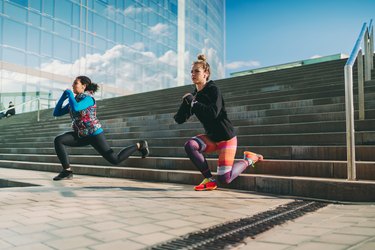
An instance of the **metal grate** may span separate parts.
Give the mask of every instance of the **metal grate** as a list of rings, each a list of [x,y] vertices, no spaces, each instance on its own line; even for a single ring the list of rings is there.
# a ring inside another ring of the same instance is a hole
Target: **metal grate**
[[[328,205],[327,203],[311,201],[303,201],[297,200],[278,207],[272,210],[263,212],[250,217],[244,218],[230,222],[218,225],[213,227],[189,234],[167,242],[153,246],[147,249],[159,250],[178,249],[229,249],[229,248],[239,244],[247,237],[253,237],[276,226],[299,217],[309,212],[315,211]]]

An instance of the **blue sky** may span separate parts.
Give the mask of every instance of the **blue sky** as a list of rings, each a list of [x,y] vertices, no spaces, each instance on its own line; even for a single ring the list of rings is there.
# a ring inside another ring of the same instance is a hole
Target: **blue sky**
[[[226,0],[226,51],[227,75],[232,72],[263,67],[297,61],[318,56],[326,56],[341,53],[349,55],[355,43],[364,22],[370,23],[370,19],[375,19],[375,0]]]

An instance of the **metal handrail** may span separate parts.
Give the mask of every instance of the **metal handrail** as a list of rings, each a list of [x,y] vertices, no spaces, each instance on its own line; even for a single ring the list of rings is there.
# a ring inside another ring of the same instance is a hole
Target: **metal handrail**
[[[54,99],[42,98],[38,97],[38,98],[33,99],[20,104],[14,106],[0,111],[0,113],[4,113],[11,109],[15,109],[15,108],[24,106],[28,104],[32,103],[36,101],[38,102],[37,107],[38,107],[37,112],[37,122],[41,121],[40,120],[40,119],[41,102],[39,102],[42,100],[52,101],[56,101]]]
[[[360,33],[351,54],[344,67],[345,81],[345,96],[346,118],[346,134],[347,156],[347,180],[356,180],[355,150],[355,139],[354,116],[353,91],[353,67],[356,60],[357,60],[358,76],[358,90],[359,112],[359,119],[361,120],[365,119],[364,98],[364,80],[366,81],[371,80],[371,71],[373,68],[374,45],[372,19],[368,27],[366,22],[363,25]],[[364,60],[361,46],[362,42],[364,45]],[[363,74],[363,70],[365,71],[365,75]]]

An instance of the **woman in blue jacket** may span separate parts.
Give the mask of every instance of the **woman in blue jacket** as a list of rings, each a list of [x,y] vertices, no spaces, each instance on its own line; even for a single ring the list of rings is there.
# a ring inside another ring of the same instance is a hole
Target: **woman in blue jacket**
[[[65,90],[59,100],[53,112],[53,116],[61,116],[69,113],[72,120],[72,127],[73,131],[65,133],[56,137],[54,141],[55,149],[57,155],[62,165],[63,169],[53,180],[73,179],[73,176],[65,146],[78,147],[90,145],[110,163],[116,165],[128,158],[131,155],[137,151],[141,151],[142,158],[148,157],[149,151],[147,141],[141,140],[134,145],[124,148],[116,155],[107,142],[102,128],[100,122],[96,116],[96,102],[92,95],[98,90],[98,85],[91,82],[90,78],[83,76],[78,76],[72,84],[73,92],[69,89]],[[68,102],[64,107],[63,104],[67,98]]]

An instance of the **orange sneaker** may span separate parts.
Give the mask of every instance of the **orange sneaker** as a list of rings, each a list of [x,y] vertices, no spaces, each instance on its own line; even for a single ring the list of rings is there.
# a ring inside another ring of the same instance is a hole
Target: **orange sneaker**
[[[194,190],[197,191],[207,191],[214,190],[218,187],[217,186],[216,180],[210,180],[209,178],[205,178],[200,184],[194,187]]]
[[[249,151],[245,151],[244,154],[244,160],[247,160],[249,162],[249,166],[255,167],[254,164],[259,161],[263,161],[263,156],[259,154],[254,153]]]

